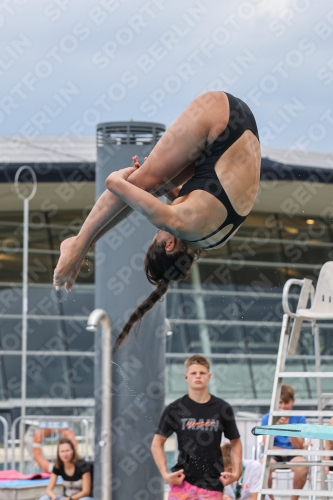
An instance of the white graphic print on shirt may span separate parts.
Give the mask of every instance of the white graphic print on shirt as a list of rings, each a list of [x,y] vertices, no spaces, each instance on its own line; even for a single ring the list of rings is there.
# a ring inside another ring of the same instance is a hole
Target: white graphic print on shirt
[[[194,418],[181,418],[182,428],[182,430],[189,429],[196,430],[200,429],[210,431],[218,431],[220,421],[217,419],[201,419],[197,420]]]

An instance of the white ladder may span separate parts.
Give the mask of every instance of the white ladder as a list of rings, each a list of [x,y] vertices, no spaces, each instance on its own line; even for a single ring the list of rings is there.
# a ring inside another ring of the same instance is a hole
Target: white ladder
[[[333,372],[322,372],[321,365],[318,320],[333,319],[333,262],[327,262],[321,269],[318,280],[317,287],[315,291],[311,280],[307,279],[299,280],[291,279],[286,282],[283,290],[282,303],[284,312],[273,387],[268,425],[274,424],[282,416],[294,416],[317,417],[319,425],[323,423],[323,417],[332,417],[332,411],[325,411],[324,408],[333,397],[333,393],[323,394],[322,389],[322,378],[333,378]],[[324,451],[323,446],[323,441],[320,441],[320,450],[303,450],[273,449],[274,436],[266,436],[260,491],[257,500],[264,500],[266,494],[287,497],[294,495],[311,498],[333,498],[333,491],[327,491],[327,484],[324,469],[325,465],[333,466],[333,451]],[[292,455],[308,457],[307,462],[279,462],[278,467],[287,469],[291,467],[320,465],[320,489],[298,490],[292,489],[276,490],[267,488],[270,468],[270,457],[274,455],[288,456],[292,450]],[[284,377],[293,378],[316,378],[317,398],[317,411],[278,410],[282,385]],[[295,355],[302,328],[303,321],[310,321],[314,340],[315,360],[316,371],[306,372],[293,372],[285,371],[286,357]],[[288,296],[292,285],[297,285],[301,287],[296,313],[290,312]],[[330,456],[332,460],[326,461],[321,460],[326,456]],[[313,455],[317,456],[320,462],[311,460]],[[310,308],[306,308],[310,298],[312,304]]]

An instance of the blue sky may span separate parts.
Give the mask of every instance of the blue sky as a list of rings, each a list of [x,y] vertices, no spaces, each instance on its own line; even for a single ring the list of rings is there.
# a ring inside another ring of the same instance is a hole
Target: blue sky
[[[332,153],[333,120],[333,8],[330,0],[253,0],[247,1],[203,0],[106,0],[97,2],[89,0],[8,0],[2,3],[0,13],[0,28],[2,44],[0,48],[0,70],[1,82],[0,117],[1,135],[66,135],[93,136],[97,122],[125,120],[153,121],[169,125],[195,96],[207,90],[224,90],[244,99],[252,109],[256,117],[263,145]]]

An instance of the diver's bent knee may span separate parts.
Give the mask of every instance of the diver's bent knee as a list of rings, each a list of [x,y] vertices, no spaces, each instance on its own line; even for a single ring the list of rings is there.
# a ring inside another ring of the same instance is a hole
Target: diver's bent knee
[[[106,179],[105,183],[105,187],[108,189],[112,188],[112,187],[114,183],[113,173],[111,173]]]
[[[114,171],[116,172],[112,172],[106,179],[105,184],[106,189],[110,190],[112,193],[112,191],[115,187],[119,178],[117,174],[118,174],[118,171]]]

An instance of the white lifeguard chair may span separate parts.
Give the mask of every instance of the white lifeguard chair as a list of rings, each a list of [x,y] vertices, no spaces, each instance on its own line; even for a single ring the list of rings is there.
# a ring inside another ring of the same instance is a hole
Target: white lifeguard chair
[[[323,424],[323,417],[333,417],[332,411],[324,411],[325,406],[333,399],[333,382],[332,386],[332,393],[322,393],[322,378],[333,378],[333,372],[324,372],[321,368],[321,363],[318,321],[333,320],[333,262],[327,262],[322,266],[318,279],[316,291],[310,279],[291,279],[286,282],[283,289],[282,302],[284,312],[270,409],[269,425],[282,416],[290,416],[294,415],[318,418],[318,423]],[[324,471],[324,465],[333,465],[333,451],[325,451],[321,440],[319,450],[312,450],[304,449],[292,451],[294,455],[307,457],[307,462],[299,462],[299,466],[317,466],[320,470],[320,489],[317,488],[317,478],[315,474],[314,484],[307,489],[299,490],[290,489],[276,490],[267,488],[270,465],[270,457],[278,452],[273,448],[274,436],[267,436],[263,458],[263,467],[260,491],[257,500],[264,500],[266,494],[272,494],[278,497],[289,497],[293,495],[309,498],[332,498],[332,491],[327,491],[327,482]],[[278,409],[283,378],[315,378],[317,382],[317,411],[300,411],[296,410],[286,411]],[[285,371],[285,367],[287,356],[295,356],[297,347],[301,333],[302,325],[305,320],[311,322],[315,355],[315,371],[305,372],[299,372]],[[294,285],[301,286],[296,312],[291,312],[289,306],[289,290]],[[284,462],[279,463],[279,468],[285,469],[297,466],[297,463]],[[278,454],[282,456],[290,455],[290,450],[281,449]],[[322,461],[326,455],[331,457],[331,461]],[[309,300],[312,306],[307,308]]]

